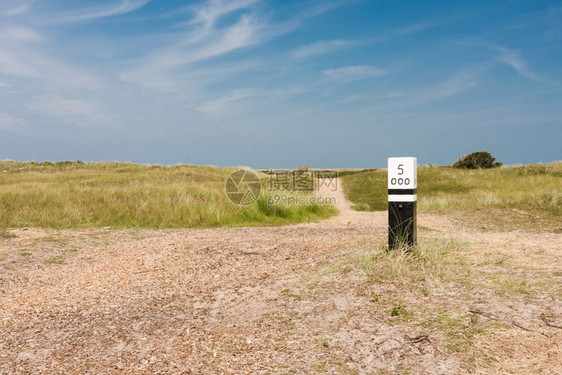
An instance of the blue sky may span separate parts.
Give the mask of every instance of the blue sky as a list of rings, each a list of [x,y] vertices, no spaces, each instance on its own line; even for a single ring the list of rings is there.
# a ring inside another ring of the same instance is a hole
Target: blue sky
[[[467,152],[487,150],[506,164],[548,162],[562,159],[562,3],[550,1],[275,1],[245,0],[219,1],[107,0],[94,2],[2,0],[0,7],[0,159],[31,160],[110,160],[168,164],[183,163],[266,168],[297,167],[304,164],[316,167],[384,167],[388,156],[417,156],[419,164],[448,164]]]

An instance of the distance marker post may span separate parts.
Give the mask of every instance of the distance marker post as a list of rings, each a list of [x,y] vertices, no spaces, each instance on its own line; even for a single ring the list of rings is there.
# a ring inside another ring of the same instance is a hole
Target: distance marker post
[[[411,247],[415,245],[417,240],[417,221],[416,217],[417,205],[417,159],[414,157],[397,157],[393,158],[388,158],[388,206],[389,228],[389,235],[388,239],[389,249],[393,249],[402,246],[406,246]]]

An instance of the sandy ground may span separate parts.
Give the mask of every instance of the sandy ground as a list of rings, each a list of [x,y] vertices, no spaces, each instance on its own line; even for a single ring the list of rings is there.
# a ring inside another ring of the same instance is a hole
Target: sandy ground
[[[323,191],[323,195],[336,197],[340,215],[321,222],[273,228],[252,228],[146,231],[100,229],[84,230],[13,230],[14,237],[0,239],[0,374],[48,373],[85,374],[112,373],[262,374],[309,373],[360,374],[561,373],[562,309],[558,294],[546,293],[530,296],[506,296],[487,289],[463,289],[440,283],[426,286],[423,294],[414,286],[397,283],[376,284],[357,268],[343,274],[322,271],[353,253],[380,246],[386,239],[387,212],[354,212],[344,197],[340,185],[338,191]],[[562,280],[562,234],[525,232],[482,232],[464,229],[444,216],[420,215],[418,222],[424,236],[453,237],[471,243],[470,254],[506,271],[518,271],[558,285]],[[447,348],[447,329],[428,329],[419,323],[423,318],[444,312],[466,319],[479,319],[495,329],[472,339],[469,351]],[[400,300],[415,312],[413,322],[389,316],[388,307]],[[374,305],[373,294],[382,301]]]

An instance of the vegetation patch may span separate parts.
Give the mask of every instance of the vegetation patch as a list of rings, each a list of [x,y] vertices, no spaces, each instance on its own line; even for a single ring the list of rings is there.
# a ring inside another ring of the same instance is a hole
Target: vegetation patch
[[[391,317],[399,317],[404,321],[409,321],[413,318],[414,314],[412,311],[408,310],[402,302],[401,302],[397,304],[396,304],[391,308],[387,311]]]
[[[413,250],[405,247],[389,250],[384,246],[378,252],[355,255],[346,260],[342,267],[347,267],[351,263],[359,267],[368,277],[380,282],[391,282],[416,283],[430,279],[450,280],[458,278],[457,266],[467,264],[464,252],[468,245],[462,242],[451,239],[423,238]]]
[[[364,203],[359,203],[353,206],[353,208],[357,211],[371,211],[370,206],[368,204]]]
[[[7,236],[6,228],[27,227],[73,228],[82,227],[145,228],[179,228],[235,226],[281,225],[306,221],[315,221],[337,213],[332,206],[311,204],[286,206],[268,204],[264,191],[258,202],[245,206],[239,206],[232,203],[224,192],[225,181],[233,169],[205,166],[178,165],[174,166],[144,165],[121,163],[45,162],[22,162],[2,161],[0,167],[4,172],[0,174],[0,236]]]
[[[470,314],[471,313],[458,316],[453,316],[448,312],[443,312],[427,320],[422,321],[419,325],[424,328],[444,332],[445,340],[444,347],[455,352],[461,352],[469,350],[475,336],[484,334],[487,328],[479,320],[478,315]]]
[[[59,264],[64,264],[64,258],[61,256],[55,256],[55,257],[48,259],[44,260],[44,264],[50,265],[51,264],[56,264],[61,265]]]
[[[514,229],[558,231],[562,226],[562,162],[555,163],[505,167],[490,169],[460,169],[449,167],[423,166],[418,168],[418,209],[420,213],[443,213],[463,221],[469,225],[477,225],[479,229],[510,230]],[[375,211],[387,210],[387,171],[378,170],[358,173],[343,177],[343,181],[346,197],[356,205],[365,204]]]
[[[487,169],[502,166],[502,163],[496,161],[496,159],[488,152],[484,151],[470,153],[461,157],[451,166],[455,168],[468,169]]]

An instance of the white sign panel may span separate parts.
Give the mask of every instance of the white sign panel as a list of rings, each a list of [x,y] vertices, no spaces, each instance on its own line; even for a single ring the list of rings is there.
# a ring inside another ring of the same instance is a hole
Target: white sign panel
[[[388,189],[417,189],[417,158],[413,157],[394,157],[392,158],[388,158]]]

